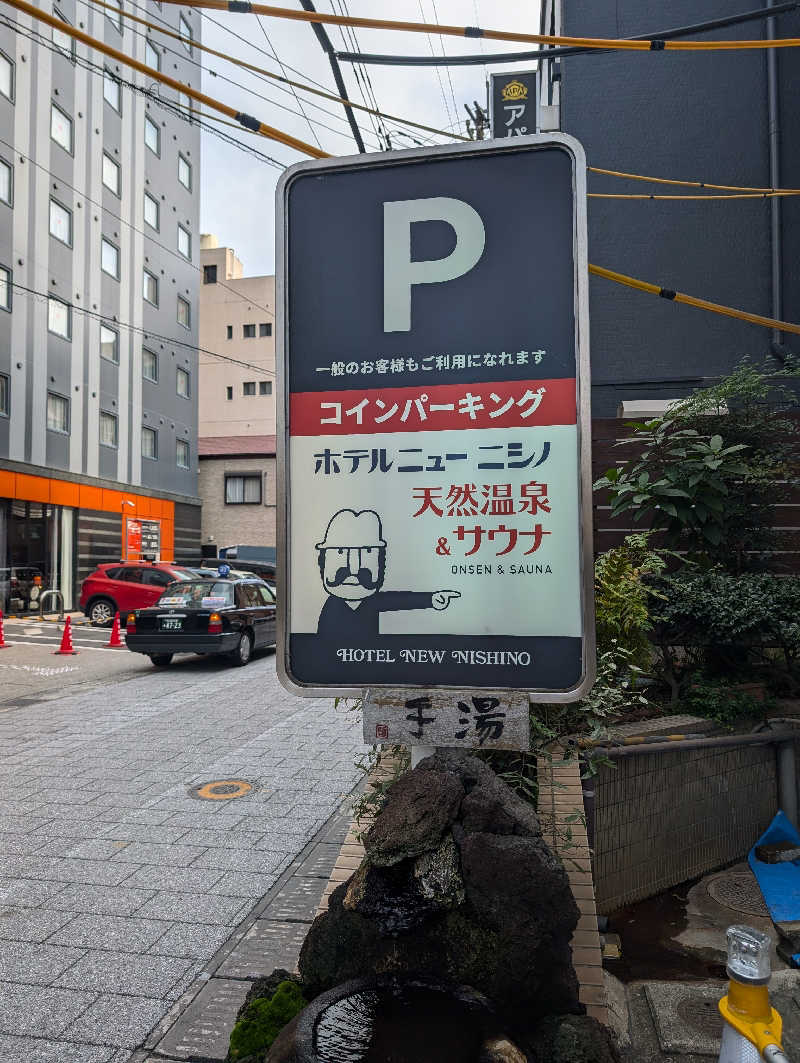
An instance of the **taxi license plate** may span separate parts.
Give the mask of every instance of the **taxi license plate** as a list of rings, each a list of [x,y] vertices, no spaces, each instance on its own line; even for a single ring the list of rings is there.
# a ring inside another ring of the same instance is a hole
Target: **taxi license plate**
[[[183,618],[171,617],[162,617],[160,620],[160,626],[162,630],[178,630],[182,629],[183,622]]]

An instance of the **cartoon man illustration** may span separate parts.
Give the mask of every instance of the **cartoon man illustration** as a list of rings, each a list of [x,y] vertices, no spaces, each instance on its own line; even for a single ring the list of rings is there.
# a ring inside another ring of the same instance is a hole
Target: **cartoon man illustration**
[[[320,613],[317,633],[330,637],[369,641],[379,635],[379,616],[380,612],[433,608],[441,611],[447,608],[451,600],[460,597],[460,592],[451,590],[431,592],[383,591],[387,544],[383,537],[380,519],[376,511],[343,509],[333,515],[328,524],[324,540],[316,544],[322,581],[328,597]]]

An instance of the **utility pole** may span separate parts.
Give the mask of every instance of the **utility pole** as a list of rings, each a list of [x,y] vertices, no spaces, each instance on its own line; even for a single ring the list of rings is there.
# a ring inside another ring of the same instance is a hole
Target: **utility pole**
[[[487,109],[481,107],[477,100],[473,100],[473,110],[469,105],[465,104],[465,109],[469,117],[466,126],[468,135],[472,140],[481,141],[485,139],[486,132],[489,126],[489,120]]]

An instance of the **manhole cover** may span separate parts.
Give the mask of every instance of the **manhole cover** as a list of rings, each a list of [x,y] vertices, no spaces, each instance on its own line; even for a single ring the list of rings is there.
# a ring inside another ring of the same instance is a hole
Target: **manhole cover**
[[[719,904],[739,913],[753,916],[770,917],[755,877],[749,872],[726,872],[711,878],[707,883],[707,892]]]
[[[700,998],[693,994],[685,997],[676,1006],[677,1015],[688,1026],[702,1035],[713,1037],[719,1037],[721,1033],[722,1021],[717,1005],[714,1001]]]
[[[226,779],[213,781],[193,787],[190,791],[191,795],[200,799],[209,800],[227,800],[243,796],[252,790],[252,784],[244,780],[238,779]]]

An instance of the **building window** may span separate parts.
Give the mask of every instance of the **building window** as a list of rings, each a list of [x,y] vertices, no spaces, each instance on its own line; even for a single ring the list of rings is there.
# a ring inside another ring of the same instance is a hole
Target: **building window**
[[[191,190],[192,184],[192,171],[191,164],[185,159],[183,155],[179,154],[178,165],[178,178],[181,184],[186,188]]]
[[[142,457],[157,461],[158,453],[158,435],[156,430],[146,426],[142,426],[142,441],[141,445],[142,453]]]
[[[233,325],[226,325],[226,338],[230,341],[233,337]]]
[[[259,381],[259,394],[262,396],[266,396],[271,395],[272,391],[272,381]]]
[[[178,395],[185,398],[189,398],[190,394],[190,373],[183,368],[177,367],[176,372],[176,389]]]
[[[103,95],[105,100],[117,113],[121,113],[121,87],[119,81],[107,68],[104,73],[103,90]]]
[[[147,192],[144,192],[144,220],[149,226],[158,231],[160,223],[160,204],[154,197]]]
[[[160,155],[160,130],[158,126],[147,114],[145,117],[145,143],[150,150],[156,155]]]
[[[261,504],[262,498],[262,478],[260,474],[253,475],[225,475],[225,504],[229,505],[236,504]]]
[[[13,101],[14,97],[14,65],[5,54],[0,53],[0,93]]]
[[[54,45],[69,58],[73,60],[75,53],[75,40],[68,34],[63,31],[53,27],[52,32],[52,40]],[[57,8],[54,8],[54,14],[63,21],[69,25],[68,21],[64,16]]]
[[[52,333],[68,340],[71,338],[71,309],[70,305],[60,300],[53,297],[48,297],[48,330]]]
[[[255,382],[243,382],[243,396],[255,396],[256,392],[256,386]]]
[[[51,138],[65,150],[72,154],[73,146],[73,126],[71,118],[56,105],[52,102],[51,107]]]
[[[226,386],[226,399],[229,401],[233,399],[233,386]]]
[[[114,330],[109,328],[101,323],[100,330],[100,353],[102,357],[116,364],[119,364],[119,356],[118,333]]]
[[[154,306],[158,306],[158,278],[146,269],[143,269],[143,298]]]
[[[101,240],[101,270],[118,280],[120,275],[119,264],[119,249],[113,244],[103,237]]]
[[[182,14],[179,19],[179,33],[181,37],[184,48],[191,54],[192,50],[192,43],[193,35],[191,26]]]
[[[13,167],[4,160],[0,159],[0,200],[10,206],[13,204]]]
[[[72,246],[72,215],[70,211],[55,200],[51,198],[50,202],[49,221],[49,230],[50,234],[61,242],[68,246]]]
[[[109,155],[103,152],[102,169],[102,181],[105,186],[116,195],[120,196],[121,192],[120,167]]]
[[[10,270],[5,267],[0,267],[0,308],[10,312],[11,309],[12,275]]]
[[[191,327],[191,306],[188,300],[179,295],[177,298],[177,322],[187,329]]]
[[[142,349],[142,372],[144,379],[154,382],[158,382],[158,358],[157,354],[147,349]]]
[[[272,323],[261,323],[259,326],[259,337],[270,337],[272,334]]]
[[[160,70],[161,54],[148,39],[145,43],[145,61],[146,65],[156,70]]]
[[[9,377],[4,374],[0,374],[0,415],[9,416],[9,392],[10,384]]]
[[[191,233],[180,224],[178,224],[177,237],[177,246],[180,253],[187,259],[191,259]]]
[[[106,16],[119,31],[122,32],[122,17],[121,19],[122,4],[121,0],[108,0],[112,8],[104,8]],[[116,7],[116,10],[111,9]]]
[[[178,467],[189,469],[189,444],[186,440],[176,440],[176,463]]]
[[[203,284],[217,284],[217,265],[205,265],[203,268]]]
[[[112,447],[116,448],[118,445],[118,421],[116,415],[103,411],[100,412],[99,433],[99,441],[102,446]]]
[[[243,324],[243,338],[255,338],[255,324]]]
[[[47,429],[65,434],[69,434],[69,400],[65,397],[48,391],[47,396]]]

